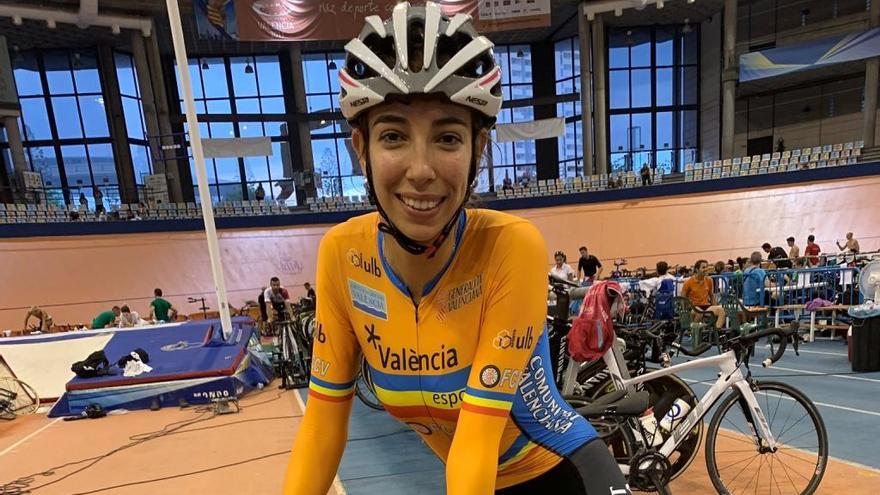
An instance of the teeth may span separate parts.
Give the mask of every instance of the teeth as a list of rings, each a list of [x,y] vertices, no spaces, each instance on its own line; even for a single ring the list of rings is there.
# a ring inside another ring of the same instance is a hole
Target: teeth
[[[405,197],[401,196],[402,201],[409,206],[417,210],[426,211],[432,209],[438,205],[440,201],[438,200],[429,201],[427,200],[419,200]]]

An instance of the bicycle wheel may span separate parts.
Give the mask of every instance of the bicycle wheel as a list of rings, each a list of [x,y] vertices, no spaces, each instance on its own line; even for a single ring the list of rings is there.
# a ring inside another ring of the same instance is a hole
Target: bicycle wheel
[[[35,413],[39,407],[39,397],[35,390],[23,381],[10,377],[0,377],[0,401],[6,402],[5,413],[19,416],[31,414]]]
[[[698,399],[695,393],[685,382],[675,375],[668,375],[651,380],[642,384],[644,390],[650,392],[649,407],[653,407],[665,394],[670,393],[675,397],[683,400],[690,406],[691,410],[696,406]],[[670,470],[668,474],[670,481],[678,477],[688,468],[695,458],[702,442],[703,422],[698,422],[690,433],[669,456]],[[627,428],[624,424],[619,428],[615,425],[609,425],[603,422],[591,421],[594,425],[619,462],[628,464],[633,453],[632,449],[628,447],[628,440],[622,436],[622,431]],[[617,389],[609,377],[607,382],[596,388],[597,392],[590,401]],[[653,486],[645,488],[653,491]]]
[[[374,386],[371,375],[370,369],[365,359],[362,359],[361,367],[355,385],[355,393],[362,403],[371,408],[377,410],[384,410],[384,407],[376,395]]]
[[[825,425],[815,405],[798,390],[786,384],[777,382],[755,382],[755,395],[778,446],[777,451],[770,451],[757,437],[759,430],[752,425],[750,409],[738,391],[725,398],[712,418],[707,433],[706,460],[710,478],[719,493],[730,495],[774,491],[780,494],[813,495],[823,478],[828,458],[828,441]]]

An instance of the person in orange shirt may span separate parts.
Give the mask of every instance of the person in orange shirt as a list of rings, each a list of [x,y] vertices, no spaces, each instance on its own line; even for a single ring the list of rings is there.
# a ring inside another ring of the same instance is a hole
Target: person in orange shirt
[[[724,326],[725,314],[723,308],[715,304],[714,287],[713,281],[709,275],[711,269],[707,260],[698,260],[694,266],[694,275],[687,280],[683,285],[681,295],[689,299],[694,307],[706,311],[712,312],[716,317],[716,328],[720,328]]]

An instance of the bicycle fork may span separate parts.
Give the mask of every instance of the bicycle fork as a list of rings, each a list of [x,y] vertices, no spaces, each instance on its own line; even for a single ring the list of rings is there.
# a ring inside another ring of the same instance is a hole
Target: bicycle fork
[[[759,404],[756,396],[757,388],[750,381],[745,379],[734,384],[740,395],[738,402],[748,423],[754,437],[759,453],[768,453],[777,451],[778,446],[777,442],[773,435],[766,417]]]

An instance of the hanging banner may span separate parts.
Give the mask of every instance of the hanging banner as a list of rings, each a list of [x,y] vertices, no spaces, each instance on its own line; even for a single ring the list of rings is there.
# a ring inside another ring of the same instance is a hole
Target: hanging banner
[[[508,124],[500,124],[496,125],[496,134],[498,142],[521,141],[540,139],[553,138],[563,135],[565,125],[564,118],[550,118],[527,122]]]
[[[203,39],[233,39],[241,41],[293,41],[316,40],[343,40],[356,37],[363,26],[365,16],[378,15],[384,19],[389,16],[397,0],[338,1],[320,0],[193,0],[194,8],[199,35]],[[437,2],[449,17],[459,13],[469,14],[475,19],[477,30],[483,32],[546,27],[550,25],[550,0],[441,0]]]
[[[860,60],[880,56],[880,28],[875,28],[861,33],[854,33],[816,40],[792,46],[765,50],[741,55],[739,63],[741,83],[840,63]]]

